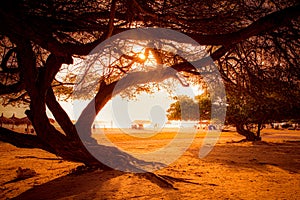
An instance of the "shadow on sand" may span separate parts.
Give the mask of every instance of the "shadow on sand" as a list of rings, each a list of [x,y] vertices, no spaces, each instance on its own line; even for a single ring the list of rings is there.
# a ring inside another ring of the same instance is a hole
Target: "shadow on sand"
[[[55,179],[51,181],[35,187],[21,194],[13,199],[90,199],[104,199],[119,198],[114,195],[120,195],[124,198],[135,198],[139,197],[156,198],[161,198],[163,194],[175,194],[173,190],[165,190],[157,184],[149,184],[153,178],[145,178],[145,176],[117,171],[103,171],[97,170],[77,174],[75,173]],[[234,170],[252,170],[264,172],[268,172],[274,170],[275,174],[279,170],[284,170],[289,173],[300,173],[300,141],[287,141],[280,143],[263,142],[245,143],[238,143],[216,145],[210,155],[198,162],[208,163],[202,166],[211,166],[212,163],[226,166]],[[194,149],[188,150],[197,157],[199,149]]]
[[[300,140],[295,141],[285,141],[280,143],[274,142],[256,141],[258,142],[248,142],[236,143],[234,142],[215,146],[213,150],[209,156],[204,159],[205,162],[211,162],[218,163],[222,165],[226,165],[232,168],[240,168],[238,169],[249,168],[261,171],[268,170],[267,167],[270,166],[274,166],[290,173],[300,173]]]
[[[102,188],[111,180],[117,177],[126,174],[121,172],[115,171],[95,171],[87,172],[79,174],[71,174],[55,179],[51,181],[35,187],[27,191],[12,199],[41,199],[45,200],[49,199],[59,199],[63,198],[79,196],[84,197],[88,199],[92,199],[96,198],[95,194],[103,192],[98,195],[105,199],[105,190]],[[113,190],[119,186],[115,183],[114,187],[110,188]]]

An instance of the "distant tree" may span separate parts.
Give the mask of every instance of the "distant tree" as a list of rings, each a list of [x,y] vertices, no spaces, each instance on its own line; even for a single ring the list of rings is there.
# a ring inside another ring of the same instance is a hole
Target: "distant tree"
[[[299,48],[300,42],[297,38],[299,34],[295,22],[289,22],[295,25],[293,26],[281,28],[271,33],[267,33],[263,36],[255,36],[240,43],[223,57],[218,61],[226,88],[227,96],[229,105],[227,113],[228,122],[236,126],[238,133],[245,136],[247,140],[261,140],[260,131],[263,124],[275,120],[287,120],[291,118],[300,119],[299,111],[300,101],[300,83],[299,81],[300,75],[298,66],[300,49]]]
[[[204,92],[204,93],[195,97],[196,101],[199,105],[200,113],[200,120],[207,120],[211,119],[211,115],[212,103],[210,96],[210,94],[206,92]]]
[[[210,113],[211,107],[211,101],[209,95],[203,95],[205,94],[197,96],[196,96],[194,100],[191,98],[187,96],[179,96],[175,98],[177,100],[173,103],[172,103],[167,111],[167,116],[169,120],[206,120],[210,119],[211,111]]]
[[[257,99],[251,95],[247,94],[239,93],[238,97],[236,94],[230,95],[228,93],[228,103],[226,120],[228,124],[233,124],[236,128],[238,133],[246,137],[246,140],[251,141],[261,140],[260,132],[264,127],[264,125],[276,121],[288,120],[293,119],[299,119],[300,104],[289,102],[282,94],[274,93],[265,94],[261,98]]]
[[[199,110],[197,102],[187,96],[179,96],[175,102],[171,104],[169,109],[167,110],[168,114],[167,116],[169,120],[198,120],[199,118]]]

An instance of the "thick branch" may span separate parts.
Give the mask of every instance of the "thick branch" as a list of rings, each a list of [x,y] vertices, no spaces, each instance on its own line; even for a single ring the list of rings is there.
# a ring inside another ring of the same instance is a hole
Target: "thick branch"
[[[52,153],[55,153],[55,150],[35,135],[29,135],[21,133],[18,133],[2,127],[0,127],[0,139],[2,142],[6,142],[11,144],[17,147],[24,148],[37,148],[45,150]]]
[[[71,56],[63,57],[57,57],[56,55],[52,54],[51,53],[47,59],[45,66],[42,68],[40,68],[38,79],[37,81],[39,86],[42,91],[47,91],[47,89],[51,87],[51,83],[52,83],[56,75],[59,71],[63,63],[70,64],[74,63],[73,62],[73,60]]]
[[[261,18],[254,22],[248,26],[236,32],[231,33],[227,34],[213,35],[186,34],[195,39],[200,45],[219,45],[228,46],[242,41],[253,36],[262,34],[268,32],[272,32],[277,29],[281,27],[289,25],[291,20],[296,20],[300,15],[300,5],[296,5],[298,6],[289,7],[285,9],[272,13]]]
[[[66,135],[73,139],[75,139],[77,136],[76,128],[75,127],[71,121],[68,115],[65,111],[60,105],[57,101],[53,92],[52,88],[49,88],[47,94],[46,99],[46,103],[49,109],[52,113],[55,119],[59,124],[61,128],[62,128]]]
[[[102,82],[98,91],[95,97],[82,112],[76,124],[78,130],[80,135],[84,137],[85,139],[89,139],[91,133],[90,129],[93,122],[96,116],[99,112],[112,97],[114,95],[116,95],[128,88],[136,85],[141,84],[152,82],[160,82],[168,78],[175,77],[178,71],[168,67],[169,68],[164,68],[160,70],[155,70],[147,72],[134,72],[129,74],[120,80],[107,85],[103,82]]]
[[[1,83],[0,84],[0,95],[15,93],[17,93],[23,90],[24,88],[25,90],[24,84],[21,82],[17,82],[17,83],[9,85],[5,85]]]
[[[300,15],[298,11],[300,8],[299,4],[296,6],[290,7],[270,14],[257,20],[247,27],[235,32],[227,34],[215,35],[211,35],[187,34],[197,41],[200,45],[219,45],[228,46],[237,43],[250,37],[256,35],[272,31],[278,28],[289,24],[289,21],[295,19]],[[43,33],[35,34],[42,31],[40,27],[37,31],[29,24],[25,22],[18,19],[15,15],[15,13],[10,13],[2,9],[0,13],[4,20],[8,26],[2,27],[3,31],[5,31],[9,36],[13,33],[22,33],[22,36],[27,38],[33,41],[44,48],[59,56],[72,55],[70,54],[86,55],[101,42],[107,37],[103,37],[93,42],[86,44],[77,44],[67,43],[63,44],[59,42],[50,35],[47,27],[43,28]],[[118,30],[113,32],[113,35],[121,31]],[[163,38],[163,34],[161,37]]]
[[[28,110],[26,114],[27,114],[34,127],[37,134],[41,139],[45,141],[49,141],[55,137],[58,140],[64,140],[64,135],[60,134],[50,123],[48,118],[46,114],[46,102],[45,104],[47,88],[42,85],[37,83],[37,80],[41,80],[40,74],[37,72],[35,56],[31,46],[30,42],[26,41],[27,40],[16,39],[15,43],[17,44],[18,52],[19,52],[18,56],[18,60],[21,70],[23,77],[25,77],[24,82],[26,89],[31,100],[30,103],[30,110]]]
[[[116,4],[117,0],[112,0],[111,4],[110,13],[108,27],[108,31],[106,37],[107,38],[111,37],[112,33],[113,33],[114,25],[114,21],[116,10]]]
[[[16,48],[13,48],[9,50],[3,58],[2,57],[1,67],[3,71],[3,72],[10,73],[14,73],[19,72],[19,68],[10,68],[7,66],[9,59],[13,54],[14,53],[16,53]]]

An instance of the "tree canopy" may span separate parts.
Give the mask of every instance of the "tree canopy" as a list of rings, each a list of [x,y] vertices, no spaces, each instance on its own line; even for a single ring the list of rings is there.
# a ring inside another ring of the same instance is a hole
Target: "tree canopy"
[[[277,96],[283,99],[278,104],[289,103],[291,109],[299,105],[299,79],[300,75],[299,64],[299,10],[300,6],[297,0],[281,0],[277,1],[267,0],[254,1],[244,0],[177,1],[171,0],[158,1],[148,0],[113,0],[109,1],[89,0],[78,1],[70,0],[48,0],[44,1],[26,0],[6,0],[0,2],[0,34],[1,70],[0,95],[4,103],[25,102],[29,104],[30,109],[26,112],[33,125],[37,135],[28,137],[22,135],[22,142],[28,146],[43,148],[59,155],[66,159],[81,162],[90,165],[98,165],[104,168],[110,168],[97,161],[85,150],[78,136],[75,125],[84,123],[91,124],[97,114],[112,96],[115,87],[119,81],[124,80],[126,84],[122,90],[134,86],[140,88],[147,88],[146,83],[151,82],[158,82],[170,77],[178,80],[178,77],[184,77],[184,80],[192,80],[192,76],[197,76],[201,75],[190,63],[178,56],[156,48],[148,49],[158,62],[166,67],[156,68],[151,71],[144,71],[128,74],[132,69],[133,64],[142,65],[143,61],[137,53],[119,56],[116,60],[116,64],[110,63],[105,73],[95,87],[94,105],[90,105],[83,111],[84,115],[74,125],[56,99],[57,93],[63,91],[67,94],[72,93],[72,84],[74,84],[74,76],[70,75],[67,79],[61,80],[56,77],[57,73],[63,71],[65,64],[72,64],[76,58],[84,58],[100,43],[114,35],[130,29],[141,27],[158,27],[172,29],[183,33],[192,38],[201,45],[205,45],[208,53],[217,66],[230,96],[234,96],[234,100],[228,101],[233,104],[237,101],[242,102],[250,96],[255,102],[279,100]],[[1,140],[6,141],[22,146],[19,140],[10,138],[20,136],[16,134],[5,134],[5,130],[1,129]],[[47,105],[62,129],[63,133],[51,125],[46,114]],[[90,126],[87,126],[85,139],[89,144],[93,144],[91,137]],[[145,78],[138,82],[129,82],[138,76]],[[133,159],[129,155],[123,157]],[[90,109],[96,111],[91,114]],[[130,162],[125,162],[131,167]]]
[[[167,111],[167,116],[169,120],[198,120],[196,121],[203,120],[210,120],[211,118],[211,101],[210,96],[205,93],[204,94],[197,96],[193,99],[190,97],[185,95],[183,96],[179,96],[177,97],[175,102],[171,104],[168,110]]]

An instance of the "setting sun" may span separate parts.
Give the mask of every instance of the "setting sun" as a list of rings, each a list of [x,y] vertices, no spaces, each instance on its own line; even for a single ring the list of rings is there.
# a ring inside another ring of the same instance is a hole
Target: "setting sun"
[[[140,59],[145,60],[146,58],[146,57],[143,53],[139,53],[138,56]]]

